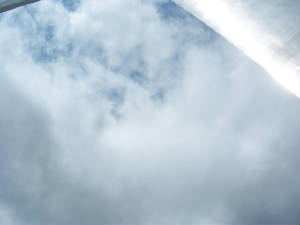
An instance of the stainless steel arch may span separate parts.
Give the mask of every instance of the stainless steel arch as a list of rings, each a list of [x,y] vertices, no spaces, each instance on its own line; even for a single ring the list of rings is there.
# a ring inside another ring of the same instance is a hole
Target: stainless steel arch
[[[248,56],[265,69],[276,81],[300,98],[300,0],[205,0],[172,0],[176,3],[191,13],[196,17],[205,23],[230,42],[240,49]]]
[[[0,2],[0,13],[11,10],[15,8],[19,7],[32,3],[39,1],[41,0],[6,0],[2,2]]]

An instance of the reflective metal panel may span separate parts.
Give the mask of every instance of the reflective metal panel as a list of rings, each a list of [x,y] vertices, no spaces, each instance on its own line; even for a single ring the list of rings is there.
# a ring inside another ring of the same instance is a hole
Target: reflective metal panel
[[[6,1],[1,1],[0,4],[0,13],[13,9],[18,7],[23,6],[27,4],[33,3],[38,1],[40,0],[4,0]]]
[[[181,6],[205,23],[226,39],[243,51],[247,55],[260,65],[280,84],[285,87],[296,96],[300,97],[300,4],[300,0],[206,0],[174,0],[174,2]]]

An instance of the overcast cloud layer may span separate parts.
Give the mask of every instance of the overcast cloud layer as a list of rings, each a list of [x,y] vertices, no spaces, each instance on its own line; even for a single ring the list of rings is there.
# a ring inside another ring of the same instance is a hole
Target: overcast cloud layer
[[[0,15],[0,224],[299,224],[299,100],[278,85],[258,66],[200,22],[170,2],[162,0],[58,1],[44,0],[36,4]]]

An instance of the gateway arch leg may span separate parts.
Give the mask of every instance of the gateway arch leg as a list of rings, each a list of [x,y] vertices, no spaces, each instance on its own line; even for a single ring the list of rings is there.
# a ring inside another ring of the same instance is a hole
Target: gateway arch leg
[[[0,13],[11,10],[15,8],[19,7],[32,3],[39,1],[40,0],[5,0],[0,2]]]

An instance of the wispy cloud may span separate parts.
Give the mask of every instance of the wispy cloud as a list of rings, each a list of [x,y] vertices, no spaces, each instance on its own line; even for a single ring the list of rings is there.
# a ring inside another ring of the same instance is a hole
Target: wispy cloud
[[[298,208],[299,183],[298,179],[299,119],[298,99],[279,87],[265,75],[264,71],[206,26],[169,1],[144,1],[120,0],[102,1],[92,0],[73,3],[46,0],[34,5],[4,14],[0,19],[0,189],[0,224],[216,224],[260,224],[293,223],[299,221]]]

